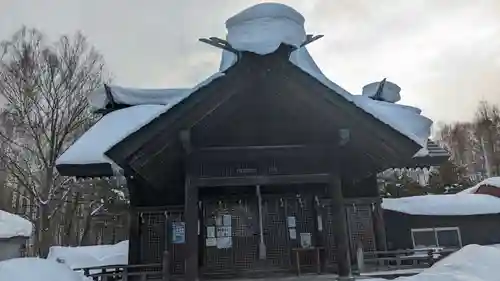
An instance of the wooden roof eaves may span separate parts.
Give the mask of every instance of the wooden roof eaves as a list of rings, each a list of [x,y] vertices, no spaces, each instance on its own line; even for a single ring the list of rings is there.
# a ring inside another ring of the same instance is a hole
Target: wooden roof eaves
[[[57,165],[56,168],[60,175],[65,176],[70,176],[85,178],[103,177],[107,177],[114,176],[112,168],[109,163],[96,163],[94,164],[65,164]]]
[[[296,73],[309,77],[314,85],[323,88],[324,95],[323,96],[325,99],[333,104],[337,104],[351,109],[354,113],[361,115],[359,116],[364,116],[364,120],[371,120],[371,124],[366,126],[370,131],[372,135],[379,136],[381,140],[385,140],[381,135],[389,135],[400,140],[394,141],[393,138],[389,138],[390,142],[393,142],[400,144],[407,148],[408,153],[413,155],[421,148],[418,144],[389,125],[378,119],[376,117],[360,108],[352,102],[345,98],[343,96],[327,86],[313,76],[290,62],[291,69],[294,69]],[[405,163],[402,159],[398,161],[402,166]],[[400,146],[393,146],[388,149],[392,149]],[[292,79],[298,83],[299,79]],[[397,150],[401,153],[401,148]]]

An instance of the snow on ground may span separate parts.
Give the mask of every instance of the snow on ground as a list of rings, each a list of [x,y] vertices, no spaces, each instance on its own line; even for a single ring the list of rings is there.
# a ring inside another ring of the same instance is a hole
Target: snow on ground
[[[468,245],[444,259],[440,261],[430,268],[426,269],[421,273],[417,275],[409,277],[402,277],[395,280],[400,281],[485,281],[496,281],[500,280],[500,269],[499,265],[500,257],[500,249],[494,247],[474,245]]]
[[[70,247],[55,246],[51,247],[47,259],[56,261],[55,260],[59,259],[72,269],[81,268],[102,266],[111,265],[123,265],[128,264],[128,248],[129,244],[128,241],[123,241],[113,245],[98,245],[92,246]]]
[[[490,214],[495,214],[500,213],[500,199],[494,196],[479,194],[444,194],[442,195],[427,195],[397,198],[384,198],[382,204],[383,209],[414,215],[421,215],[450,216]]]
[[[83,281],[81,280],[92,281],[88,278],[83,277],[80,273],[76,273],[67,266],[54,261],[36,258],[18,258],[0,262],[0,281]]]
[[[487,185],[495,187],[500,188],[500,177],[492,177],[486,179],[472,187],[471,187],[460,192],[458,193],[465,194],[472,194],[476,192],[479,188],[480,187],[484,185]]]
[[[0,239],[5,238],[10,238],[19,236],[24,237],[30,237],[33,230],[33,226],[31,222],[17,215],[6,212],[7,211],[0,210]]]

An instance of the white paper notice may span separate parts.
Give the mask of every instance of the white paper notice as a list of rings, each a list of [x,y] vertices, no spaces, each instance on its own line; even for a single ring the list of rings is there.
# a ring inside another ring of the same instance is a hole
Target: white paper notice
[[[289,231],[289,235],[290,239],[291,239],[295,240],[297,237],[296,233],[296,229],[294,228],[290,228]]]
[[[312,247],[311,234],[312,233],[300,233],[300,237],[301,247],[304,248],[310,248]]]
[[[317,216],[317,221],[318,231],[323,231],[323,225],[322,216],[320,215]]]
[[[220,249],[227,249],[232,247],[232,237],[220,237],[218,238],[217,239],[217,248]]]
[[[232,235],[232,231],[231,226],[222,226],[217,228],[217,237],[231,237]]]
[[[209,247],[213,247],[217,246],[217,239],[215,238],[206,238],[206,246]]]
[[[217,237],[215,235],[215,227],[213,226],[207,226],[206,229],[206,234],[207,238],[213,238]]]
[[[231,215],[223,215],[223,225],[226,226],[231,226]]]
[[[296,221],[294,216],[288,216],[287,219],[287,224],[289,228],[293,228],[296,227]]]

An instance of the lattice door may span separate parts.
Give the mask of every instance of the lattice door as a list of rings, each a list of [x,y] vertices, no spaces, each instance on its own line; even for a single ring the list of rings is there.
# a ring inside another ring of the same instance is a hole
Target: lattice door
[[[141,254],[140,259],[141,263],[149,264],[154,263],[161,263],[164,249],[165,249],[165,237],[166,219],[165,212],[161,211],[154,212],[144,212],[140,213],[141,227],[141,246],[140,244]]]
[[[362,247],[365,252],[374,251],[376,250],[375,237],[373,226],[372,208],[371,205],[365,204],[354,204],[346,206],[346,212],[348,221],[349,237],[350,235],[351,256],[354,257],[356,252],[358,243],[361,243]]]
[[[334,232],[336,224],[337,223],[334,218],[332,209],[331,200],[322,200],[322,208],[323,230],[322,235],[323,233],[323,239],[325,246],[326,262],[327,266],[331,269],[336,269],[337,265],[337,244],[334,236]]]
[[[264,197],[263,200],[263,224],[264,240],[266,247],[266,265],[278,269],[290,269],[290,251],[291,247],[286,222],[286,204],[284,200],[279,198],[273,197],[268,198]]]
[[[204,201],[204,215],[205,239],[210,239],[207,235],[207,227],[214,227],[217,234],[219,226],[224,227],[223,222],[224,215],[230,216],[231,222],[231,245],[226,248],[223,246],[205,244],[204,259],[205,273],[230,274],[243,274],[243,272],[254,269],[257,264],[258,258],[258,245],[259,241],[258,232],[258,210],[256,200],[252,199],[228,199],[224,201],[208,200]]]

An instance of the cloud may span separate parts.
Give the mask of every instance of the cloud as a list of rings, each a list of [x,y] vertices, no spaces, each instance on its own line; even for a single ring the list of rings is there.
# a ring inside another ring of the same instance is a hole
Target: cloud
[[[470,0],[378,0],[311,0],[307,1],[291,0],[282,2],[294,7],[306,16],[306,28],[310,33],[325,34],[324,38],[310,45],[311,52],[319,65],[330,78],[354,93],[359,93],[364,84],[387,77],[402,87],[403,102],[421,107],[431,118],[444,121],[463,120],[472,117],[477,103],[483,98],[500,104],[499,86],[500,68],[500,0]],[[203,1],[195,0],[171,1],[158,0],[138,1],[108,0],[25,1],[5,0],[0,2],[0,38],[6,38],[23,24],[39,28],[52,37],[78,30],[82,30],[103,54],[118,83],[128,86],[143,87],[177,87],[193,85],[218,69],[220,54],[218,50],[198,42],[198,38],[216,36],[223,37],[225,33],[224,21],[236,12],[253,4],[266,1],[232,0],[219,0]]]

